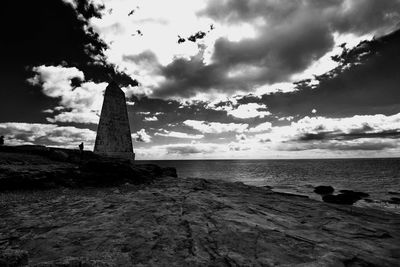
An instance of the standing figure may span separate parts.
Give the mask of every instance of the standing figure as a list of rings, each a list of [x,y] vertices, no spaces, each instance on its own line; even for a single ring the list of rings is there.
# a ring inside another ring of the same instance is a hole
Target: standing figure
[[[81,161],[83,158],[84,148],[84,144],[82,141],[81,144],[79,146]]]

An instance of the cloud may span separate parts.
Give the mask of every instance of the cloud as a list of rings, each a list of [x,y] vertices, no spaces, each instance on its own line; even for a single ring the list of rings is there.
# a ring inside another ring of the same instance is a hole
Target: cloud
[[[215,152],[218,148],[218,146],[214,144],[200,143],[196,143],[192,144],[181,144],[169,145],[165,146],[168,155],[169,154],[189,155],[192,154],[209,154]]]
[[[264,105],[262,105],[255,103],[248,103],[250,104],[246,104],[240,105],[234,109],[229,110],[228,109],[227,114],[231,115],[237,118],[245,119],[258,117],[263,118],[271,114],[270,112],[266,110],[268,108]]]
[[[381,114],[375,115],[361,115],[345,118],[305,117],[296,122],[293,122],[287,126],[272,127],[268,133],[257,135],[256,136],[260,141],[267,140],[273,142],[277,150],[297,151],[302,150],[316,149],[337,150],[380,150],[397,147],[400,143],[400,113],[390,116],[386,116]]]
[[[50,97],[60,99],[59,105],[68,110],[47,118],[48,122],[65,122],[86,123],[97,124],[99,119],[99,115],[103,99],[103,93],[107,85],[106,83],[83,82],[85,78],[83,72],[74,67],[70,68],[61,66],[49,66],[41,65],[32,69],[36,74],[27,81],[34,85],[40,85],[44,94]],[[77,79],[80,84],[79,86],[73,86],[73,81]]]
[[[248,124],[226,123],[211,122],[192,120],[187,120],[183,122],[183,124],[188,126],[203,133],[211,133],[218,134],[226,132],[236,132],[240,133],[246,131],[247,127],[248,129]]]
[[[313,81],[305,80],[298,82],[294,91],[290,92],[276,92],[262,95],[259,99],[250,95],[235,99],[240,104],[257,103],[266,105],[271,113],[279,117],[303,117],[312,114],[312,110],[317,111],[318,116],[333,117],[347,117],[359,114],[374,114],[381,113],[387,115],[395,114],[400,111],[397,100],[400,96],[398,88],[400,77],[397,71],[397,67],[400,63],[400,29],[390,34],[368,41],[362,42],[353,49],[346,49],[334,59],[340,62],[340,66],[329,72],[315,77],[319,84],[313,86]]]
[[[147,143],[151,142],[151,136],[147,134],[145,129],[141,129],[141,130],[133,134],[132,133],[132,138],[137,142],[142,142]]]
[[[204,138],[204,135],[194,134],[189,134],[181,132],[171,131],[164,130],[164,132],[162,133],[155,133],[155,135],[167,137],[171,137],[183,139],[200,139]]]
[[[333,50],[335,45],[339,45],[335,39],[339,35],[352,35],[356,38],[364,35],[373,36],[374,34],[381,35],[394,29],[393,26],[400,21],[400,1],[394,0],[377,1],[373,0],[353,1],[338,0],[321,2],[313,0],[291,1],[257,0],[244,2],[239,0],[229,0],[225,1],[208,1],[207,7],[198,14],[215,20],[228,28],[239,25],[249,25],[255,32],[254,36],[233,40],[229,35],[221,35],[207,48],[200,45],[198,54],[183,58],[179,57],[167,65],[160,68],[165,80],[155,88],[154,95],[164,97],[169,96],[192,97],[200,93],[210,93],[221,92],[231,95],[239,91],[252,91],[264,85],[291,81],[295,74],[300,74],[329,52]],[[325,61],[334,66],[334,62],[328,57]]]
[[[270,131],[272,128],[272,124],[269,122],[266,122],[262,123],[256,126],[249,129],[249,132],[254,133]]]
[[[329,25],[334,30],[342,32],[354,31],[364,33],[373,30],[379,30],[386,27],[392,26],[399,14],[400,2],[396,0],[387,0],[379,1],[369,0],[355,1],[339,0],[329,1],[303,0],[299,1],[283,0],[278,2],[271,0],[256,0],[244,2],[239,0],[215,1],[209,0],[207,6],[200,14],[210,17],[224,23],[230,23],[237,24],[246,22],[255,23],[261,19],[266,24],[270,24],[275,25],[286,22],[291,23],[299,22],[303,17],[308,16],[312,17],[316,20],[321,20],[321,23]]]
[[[92,149],[93,147],[96,133],[94,131],[87,129],[83,129],[70,126],[59,126],[54,124],[24,123],[9,122],[5,123],[0,123],[0,134],[5,136],[7,145],[16,145],[31,144],[70,148],[76,148],[80,142],[84,142],[86,148]]]
[[[151,116],[153,117],[146,117],[145,116],[144,121],[158,121],[158,118],[155,116]]]
[[[67,94],[71,89],[71,80],[75,78],[80,81],[84,81],[84,76],[83,72],[74,67],[50,66],[41,65],[43,66],[33,67],[32,70],[37,74],[32,78],[27,81],[34,85],[41,85],[43,89],[43,93],[50,97],[61,97]]]

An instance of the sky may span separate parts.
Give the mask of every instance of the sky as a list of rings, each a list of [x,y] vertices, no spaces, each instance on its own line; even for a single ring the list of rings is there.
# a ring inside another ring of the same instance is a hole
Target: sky
[[[136,159],[269,159],[292,158],[400,157],[400,0],[248,0],[191,0],[44,0],[39,1],[5,1],[0,12],[2,31],[0,71],[0,135],[4,135],[6,144],[11,145],[31,144],[58,147],[76,148],[80,142],[84,142],[86,149],[93,149],[105,88],[111,80],[116,81],[125,93]]]

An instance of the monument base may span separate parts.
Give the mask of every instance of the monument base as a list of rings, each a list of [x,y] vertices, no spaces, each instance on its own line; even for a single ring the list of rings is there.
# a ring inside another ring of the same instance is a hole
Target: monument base
[[[94,153],[103,156],[114,158],[123,159],[128,159],[134,161],[135,159],[135,153],[129,152],[96,152]]]

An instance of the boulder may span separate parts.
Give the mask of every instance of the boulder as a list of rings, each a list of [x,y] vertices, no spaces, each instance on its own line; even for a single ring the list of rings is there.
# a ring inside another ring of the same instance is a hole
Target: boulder
[[[314,192],[321,195],[325,195],[332,194],[334,192],[334,188],[331,186],[318,186],[314,188]]]
[[[367,193],[357,191],[349,190],[340,190],[340,192],[344,194],[356,196],[360,198],[364,198],[369,197],[369,194]]]
[[[342,194],[334,195],[325,195],[322,197],[323,201],[329,203],[347,205],[351,205],[361,199],[359,196],[350,194],[346,194],[340,193]]]
[[[8,249],[0,251],[0,266],[13,267],[25,266],[28,265],[28,252],[24,250],[11,249]]]
[[[396,197],[391,197],[391,198],[388,202],[391,204],[400,204],[400,198]]]

